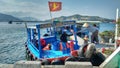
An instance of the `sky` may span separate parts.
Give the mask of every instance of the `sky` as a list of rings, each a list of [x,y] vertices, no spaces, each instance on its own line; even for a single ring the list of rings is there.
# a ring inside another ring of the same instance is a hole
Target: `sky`
[[[50,16],[50,14],[48,5],[48,1],[55,1],[62,2],[62,9],[61,11],[53,12],[52,11],[52,15],[53,19],[54,17],[67,16],[68,16],[76,14],[91,16],[98,16],[111,19],[115,19],[116,13],[116,9],[119,8],[120,10],[120,0],[0,0],[0,13],[3,13],[12,15],[18,17],[33,17],[38,19],[39,20],[44,20],[52,18]]]

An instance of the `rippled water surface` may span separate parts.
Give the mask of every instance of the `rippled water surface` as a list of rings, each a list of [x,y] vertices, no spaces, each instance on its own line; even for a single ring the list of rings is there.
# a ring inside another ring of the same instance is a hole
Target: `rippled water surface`
[[[9,24],[5,23],[7,24],[2,23],[2,25],[0,22],[0,63],[13,63],[19,60],[24,60],[25,58],[25,52],[24,43],[26,40],[26,34],[24,24]]]

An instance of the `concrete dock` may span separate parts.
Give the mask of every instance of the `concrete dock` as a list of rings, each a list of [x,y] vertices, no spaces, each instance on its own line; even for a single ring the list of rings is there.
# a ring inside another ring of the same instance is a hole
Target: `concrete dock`
[[[14,64],[0,64],[0,68],[13,68],[14,66]]]
[[[39,64],[42,62],[38,61],[19,61],[13,64],[0,64],[0,68],[74,68],[72,67],[77,68],[98,68],[100,67],[91,66],[93,65],[89,62],[66,62],[65,65],[43,65]]]

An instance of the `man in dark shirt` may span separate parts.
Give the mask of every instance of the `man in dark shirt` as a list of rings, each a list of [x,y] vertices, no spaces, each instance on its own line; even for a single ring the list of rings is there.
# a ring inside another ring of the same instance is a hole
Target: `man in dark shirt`
[[[62,35],[61,34],[60,39],[62,43],[62,47],[63,49],[62,50],[64,54],[68,52],[67,51],[66,49],[67,49],[66,45],[67,41],[67,35],[65,31],[64,31]]]
[[[66,43],[67,41],[67,36],[66,32],[63,32],[63,33],[60,38],[61,41]]]

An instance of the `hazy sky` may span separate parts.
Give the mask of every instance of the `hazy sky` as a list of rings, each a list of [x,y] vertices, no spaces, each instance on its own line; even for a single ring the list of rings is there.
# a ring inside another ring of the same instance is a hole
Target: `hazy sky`
[[[116,8],[119,8],[120,10],[120,0],[51,0],[54,1],[61,1],[62,3],[62,10],[57,12],[52,12],[52,16],[54,17],[65,16],[69,16],[75,14],[85,15],[92,16],[98,16],[106,18],[115,19]],[[52,1],[50,0],[0,0],[0,13],[4,13],[14,15],[12,16],[23,17],[30,17],[28,16],[34,17],[40,20],[50,19],[50,15],[48,5],[48,1]]]

